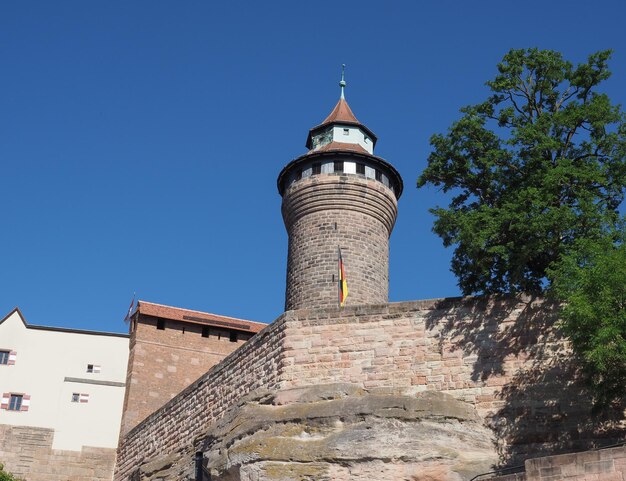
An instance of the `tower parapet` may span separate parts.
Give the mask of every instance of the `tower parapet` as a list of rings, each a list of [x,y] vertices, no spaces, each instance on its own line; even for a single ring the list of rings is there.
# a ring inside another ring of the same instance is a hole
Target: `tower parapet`
[[[332,112],[322,123],[309,131],[306,146],[310,151],[290,162],[278,176],[278,190],[283,198],[282,213],[289,239],[285,310],[338,306],[338,249],[341,249],[349,290],[345,305],[388,303],[389,240],[397,215],[397,203],[403,188],[401,176],[392,165],[373,154],[377,139],[374,133],[356,119],[343,95],[345,83],[342,79],[342,95]]]

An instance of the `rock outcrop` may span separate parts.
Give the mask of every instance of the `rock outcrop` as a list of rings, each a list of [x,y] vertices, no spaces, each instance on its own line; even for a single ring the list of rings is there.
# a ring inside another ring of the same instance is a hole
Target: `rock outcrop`
[[[425,392],[409,395],[393,389],[376,389],[366,390],[350,384],[330,384],[272,392],[255,392],[239,401],[194,444],[203,454],[203,465],[213,481],[360,480],[462,481],[489,470],[497,459],[491,431],[484,426],[473,406],[443,393]],[[143,465],[141,479],[160,480],[180,479],[192,471],[193,452],[153,459]]]

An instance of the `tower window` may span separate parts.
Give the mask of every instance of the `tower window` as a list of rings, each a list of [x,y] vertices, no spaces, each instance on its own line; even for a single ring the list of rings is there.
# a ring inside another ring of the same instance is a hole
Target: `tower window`
[[[300,180],[302,177],[302,169],[298,169],[295,174],[294,179],[296,181]]]
[[[349,135],[349,130],[348,128],[344,128],[343,131],[343,135]]]
[[[239,334],[235,331],[231,331],[230,334],[230,342],[237,342],[237,334]]]
[[[0,364],[8,364],[9,356],[9,351],[0,351]]]
[[[163,319],[157,319],[157,329],[160,330],[164,330],[165,328],[165,320]]]
[[[209,336],[209,327],[207,326],[203,326],[202,329],[202,337],[208,338]]]
[[[312,175],[316,175],[321,173],[321,163],[314,163],[312,166]]]
[[[356,166],[356,173],[359,174],[365,175],[365,165],[360,163],[357,163]]]
[[[378,181],[382,181],[382,173],[380,171],[376,170],[375,175],[375,179]]]
[[[343,161],[335,161],[334,164],[334,172],[343,172],[344,170],[344,165]]]

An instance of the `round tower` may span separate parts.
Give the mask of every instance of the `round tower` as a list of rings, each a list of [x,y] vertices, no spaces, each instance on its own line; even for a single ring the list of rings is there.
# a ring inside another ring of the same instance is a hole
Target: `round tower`
[[[278,178],[278,190],[282,197],[282,214],[289,238],[285,309],[335,307],[341,305],[388,303],[389,240],[397,215],[397,201],[402,193],[403,182],[395,168],[383,159],[374,155],[374,149],[377,139],[374,133],[356,119],[344,97],[345,82],[342,74],[340,99],[328,117],[320,124],[309,131],[306,145],[308,152],[292,161],[283,168]],[[341,293],[346,287],[341,281],[340,257],[347,286],[347,296],[341,303]]]

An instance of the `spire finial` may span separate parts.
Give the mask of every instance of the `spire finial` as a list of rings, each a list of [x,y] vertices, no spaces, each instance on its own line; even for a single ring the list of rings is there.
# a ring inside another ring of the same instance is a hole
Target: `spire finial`
[[[339,84],[341,88],[341,94],[340,98],[343,99],[345,99],[344,90],[346,86],[346,83],[344,79],[345,73],[345,64],[342,64],[342,67],[341,80]]]

